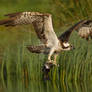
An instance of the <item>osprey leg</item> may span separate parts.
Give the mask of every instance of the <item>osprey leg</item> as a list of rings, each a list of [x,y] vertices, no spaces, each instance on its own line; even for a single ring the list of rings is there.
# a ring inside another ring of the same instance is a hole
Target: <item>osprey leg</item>
[[[48,57],[48,62],[52,62],[51,57],[53,55],[54,51],[54,49],[51,49],[49,54]]]
[[[56,65],[57,65],[56,61],[58,54],[55,54],[54,56],[54,60],[53,64]]]

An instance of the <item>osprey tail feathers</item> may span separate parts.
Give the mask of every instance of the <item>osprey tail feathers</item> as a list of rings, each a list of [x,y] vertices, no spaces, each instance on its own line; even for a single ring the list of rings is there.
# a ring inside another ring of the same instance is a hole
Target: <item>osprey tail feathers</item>
[[[35,53],[44,53],[46,47],[43,45],[38,46],[34,46],[30,45],[31,46],[27,46],[27,48],[30,52]]]

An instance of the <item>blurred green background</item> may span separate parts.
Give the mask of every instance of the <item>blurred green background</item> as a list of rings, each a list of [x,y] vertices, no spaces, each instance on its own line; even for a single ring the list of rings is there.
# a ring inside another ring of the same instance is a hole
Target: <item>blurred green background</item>
[[[2,26],[0,26],[0,82],[1,80],[0,87],[3,88],[10,88],[9,92],[13,92],[11,90],[15,91],[14,90],[13,86],[16,85],[13,83],[19,84],[18,86],[21,90],[18,92],[23,92],[21,89],[23,89],[23,83],[28,86],[29,81],[30,79],[30,82],[37,86],[38,88],[36,89],[43,88],[42,90],[37,91],[34,86],[32,86],[33,90],[33,92],[43,92],[43,90],[45,90],[45,86],[49,89],[46,91],[50,92],[52,87],[50,83],[48,83],[45,85],[42,82],[42,86],[38,80],[42,80],[43,74],[41,70],[44,62],[46,61],[47,57],[47,56],[40,54],[42,55],[34,54],[30,53],[26,48],[26,44],[27,45],[33,44],[36,45],[40,44],[40,42],[36,35],[32,26],[28,25],[29,26],[22,26],[12,27],[6,28]],[[3,15],[10,13],[18,12],[23,11],[34,11],[51,13],[52,15],[54,28],[57,35],[58,36],[68,28],[80,20],[85,19],[92,19],[92,0],[42,0],[0,0],[0,19],[4,19],[6,17]],[[74,51],[62,52],[58,58],[56,62],[60,64],[60,67],[57,67],[53,68],[49,74],[51,80],[55,89],[55,92],[59,90],[66,92],[66,90],[69,91],[69,89],[74,92],[76,86],[76,88],[77,92],[82,88],[81,92],[85,92],[83,90],[84,87],[85,91],[88,85],[92,86],[92,85],[88,84],[85,87],[85,84],[83,84],[83,89],[81,83],[88,80],[92,80],[92,41],[88,42],[78,36],[76,32],[74,32],[71,37],[70,41],[76,48]],[[78,87],[76,81],[80,82],[80,87]],[[70,82],[74,80],[75,87],[72,86],[74,85]],[[1,87],[2,83],[4,85]],[[39,88],[38,86],[40,84]],[[58,81],[58,86],[57,84]],[[89,91],[90,92],[90,88]]]
[[[0,0],[0,19],[2,19],[6,17],[3,15],[10,13],[18,12],[23,11],[34,11],[43,12],[47,12],[52,14],[54,29],[60,33],[57,34],[63,33],[61,32],[67,29],[67,28],[80,20],[85,19],[90,19],[92,18],[91,13],[92,15],[92,11],[91,7],[92,1],[90,0],[84,0],[86,1],[80,0]],[[23,36],[23,33],[22,35],[23,31],[21,32],[17,31],[16,32],[12,31],[12,29],[11,28],[7,28],[6,31],[4,27],[0,27],[0,36],[2,40],[1,40],[0,44],[3,45],[2,47],[6,46],[9,42],[11,40],[12,40],[13,38],[15,43],[16,39],[14,39],[14,37],[20,34],[22,34],[18,40],[23,39],[23,37],[21,39],[21,36]],[[7,38],[6,40],[6,36],[11,36],[12,39]],[[7,29],[10,29],[8,32]],[[5,41],[8,40],[9,40],[9,41]],[[21,27],[19,28],[21,29]],[[24,28],[22,29],[23,30]],[[61,30],[62,29],[64,30]],[[5,35],[6,34],[8,35]]]

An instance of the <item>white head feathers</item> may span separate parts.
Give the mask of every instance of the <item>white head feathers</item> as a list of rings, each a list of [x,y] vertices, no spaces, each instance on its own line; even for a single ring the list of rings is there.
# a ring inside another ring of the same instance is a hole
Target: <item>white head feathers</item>
[[[67,47],[71,45],[67,42],[65,42],[63,43],[64,47]]]

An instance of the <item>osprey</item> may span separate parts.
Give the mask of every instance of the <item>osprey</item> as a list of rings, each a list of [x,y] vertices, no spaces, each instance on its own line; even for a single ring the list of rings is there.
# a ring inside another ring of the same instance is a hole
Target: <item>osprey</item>
[[[65,51],[72,50],[74,48],[69,42],[69,38],[71,34],[74,31],[72,30],[76,30],[78,33],[80,37],[85,38],[88,40],[90,36],[92,39],[92,26],[91,28],[92,21],[90,20],[82,20],[77,23],[71,27],[58,37],[56,35],[53,28],[52,22],[52,18],[51,14],[46,13],[34,12],[17,12],[19,13],[15,13],[4,15],[10,17],[6,19],[0,21],[0,25],[3,25],[7,27],[10,26],[15,26],[25,24],[33,24],[35,31],[38,37],[43,44],[42,44],[38,46],[31,46],[33,45],[27,46],[27,47],[30,52],[35,53],[41,53],[48,54],[48,58],[47,62],[50,63],[52,63],[56,65],[56,58],[61,51]],[[54,58],[53,61],[51,58],[53,54]]]

